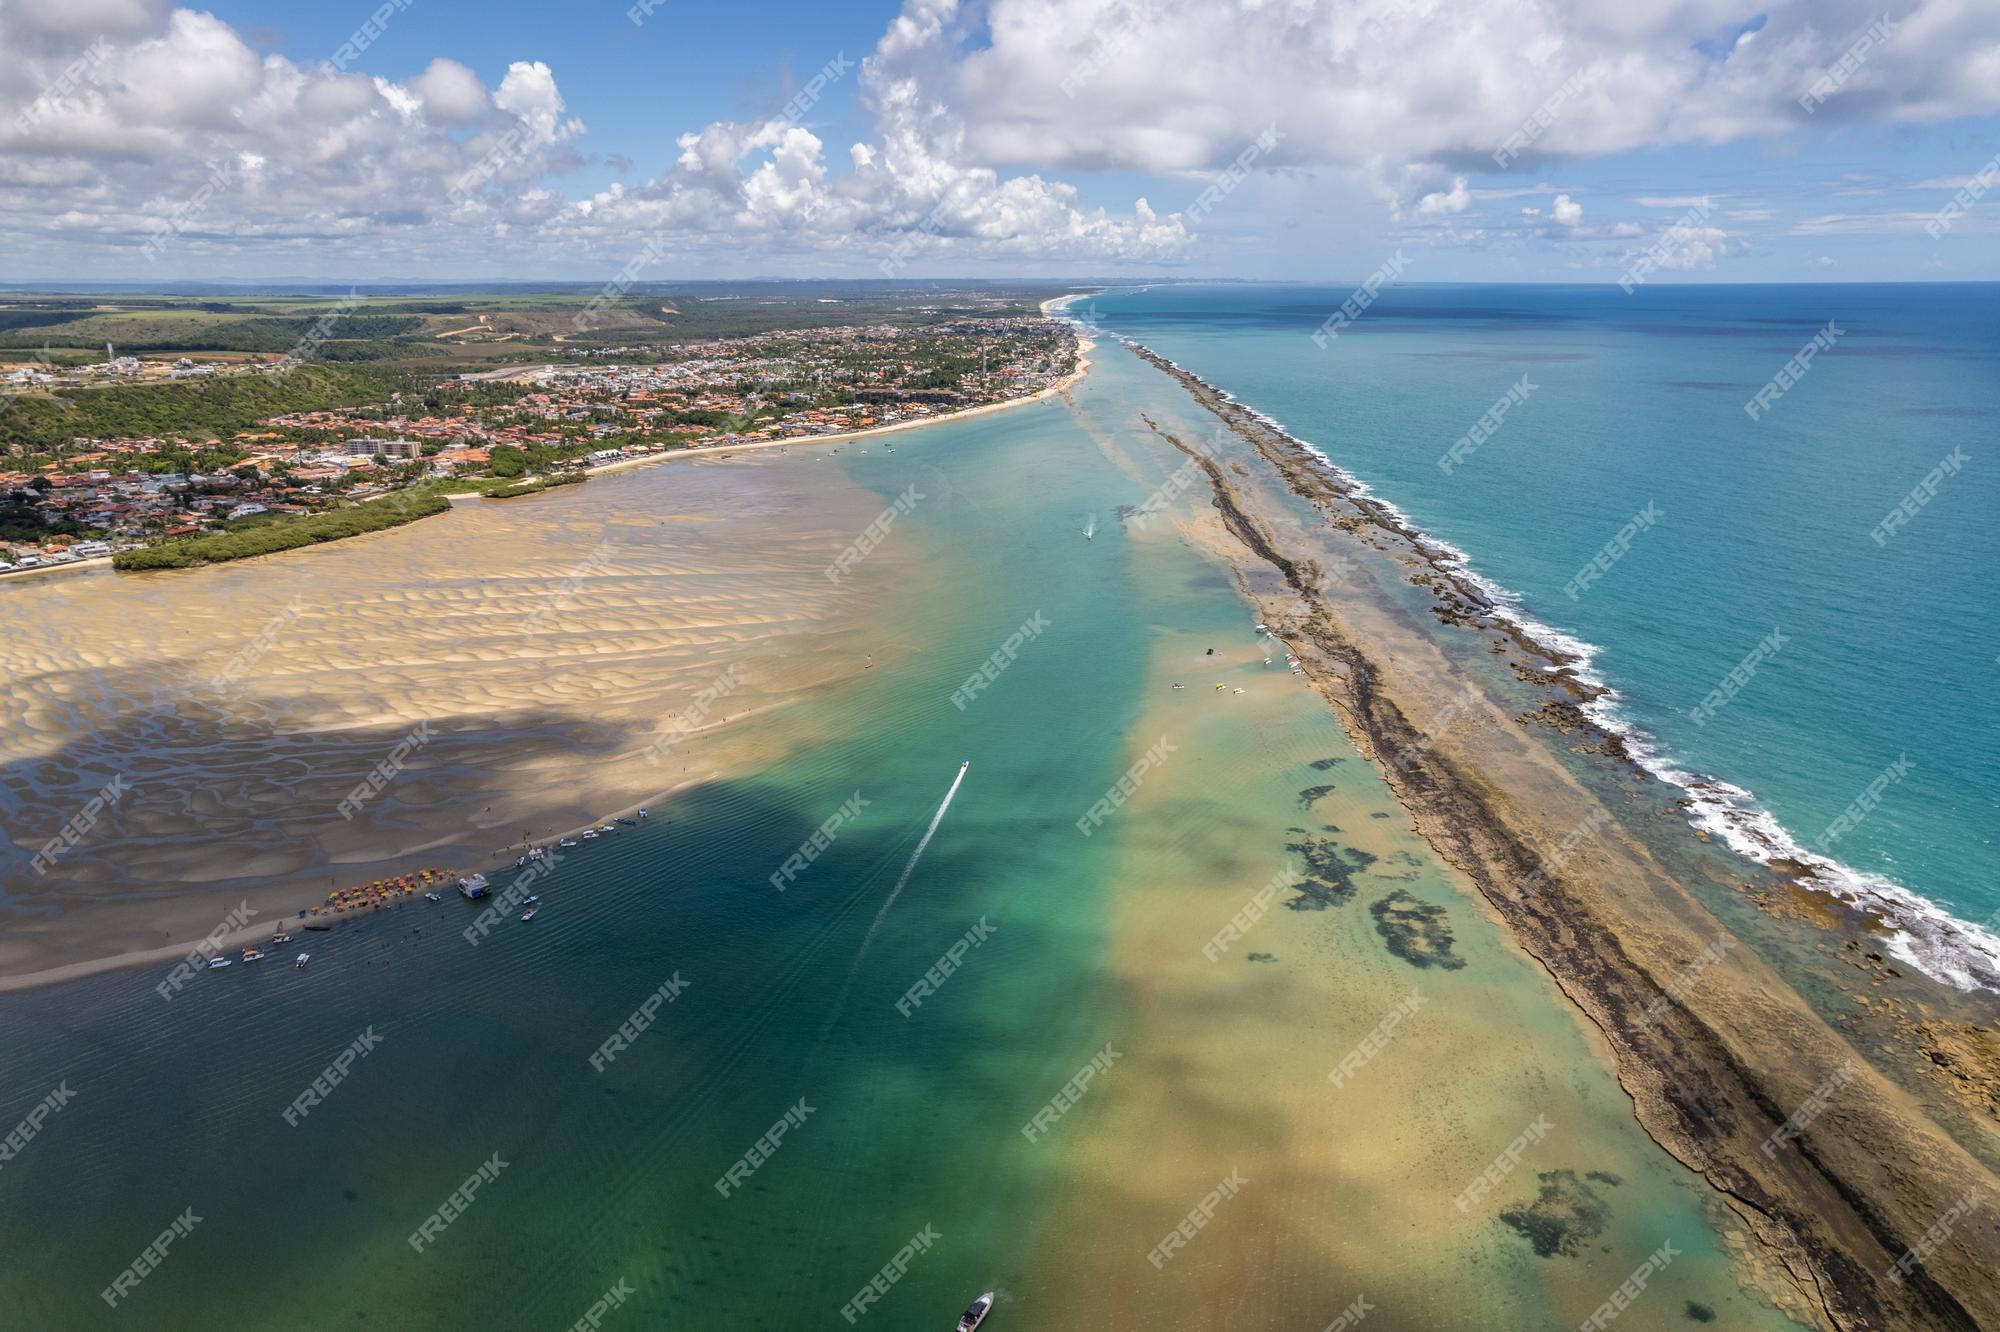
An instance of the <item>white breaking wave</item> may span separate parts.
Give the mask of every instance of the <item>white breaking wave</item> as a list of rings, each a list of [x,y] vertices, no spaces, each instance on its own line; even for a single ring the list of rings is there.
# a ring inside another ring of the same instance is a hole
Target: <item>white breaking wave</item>
[[[1602,648],[1531,617],[1516,593],[1474,570],[1466,551],[1421,529],[1404,511],[1275,418],[1163,356],[1168,365],[1192,377],[1263,424],[1292,440],[1346,490],[1386,513],[1407,540],[1480,594],[1493,618],[1510,626],[1563,672],[1598,692],[1580,708],[1593,723],[1621,739],[1636,763],[1653,776],[1689,793],[1689,822],[1760,865],[1786,860],[1809,868],[1814,886],[1880,917],[1892,932],[1886,945],[1893,955],[1931,978],[1963,990],[2000,990],[2000,935],[1983,925],[1968,923],[1894,880],[1865,873],[1805,847],[1746,789],[1718,778],[1688,771],[1673,761],[1660,741],[1623,714],[1620,695],[1593,666]]]

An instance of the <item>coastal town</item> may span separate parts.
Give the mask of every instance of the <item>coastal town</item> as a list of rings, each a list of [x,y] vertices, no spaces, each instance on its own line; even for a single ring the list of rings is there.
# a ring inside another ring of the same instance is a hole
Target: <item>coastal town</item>
[[[43,451],[19,443],[0,459],[0,573],[84,562],[144,546],[274,525],[406,490],[467,488],[539,477],[568,478],[600,466],[672,451],[829,436],[925,420],[1043,393],[1076,367],[1077,346],[1071,325],[1043,318],[963,319],[915,328],[893,324],[806,329],[661,346],[552,347],[560,360],[447,373],[368,405],[275,412],[243,430],[73,438]],[[33,362],[0,371],[6,393],[66,391],[86,396],[102,383],[171,385],[195,372],[219,373],[212,364],[118,356],[109,350],[106,362],[60,372]],[[226,372],[284,376],[298,363],[289,357]]]

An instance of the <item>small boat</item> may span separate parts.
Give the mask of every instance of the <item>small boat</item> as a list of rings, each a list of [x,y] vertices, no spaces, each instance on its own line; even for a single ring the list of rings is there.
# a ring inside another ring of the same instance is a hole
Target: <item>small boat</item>
[[[459,878],[458,885],[461,894],[469,901],[478,900],[487,896],[490,891],[490,883],[486,876],[478,872],[470,876]]]
[[[648,816],[648,812],[645,807],[641,807],[636,812],[639,819],[643,820]]]
[[[528,859],[527,854],[523,854],[517,857],[517,868],[526,866]]]
[[[560,848],[569,849],[577,847],[580,843],[576,839],[567,837],[560,840],[558,844]]]
[[[292,941],[292,936],[284,933],[274,934],[270,942],[272,946],[280,946],[288,943]]]
[[[990,1313],[995,1300],[995,1292],[984,1293],[967,1309],[958,1322],[955,1332],[972,1332],[979,1327]]]
[[[302,952],[296,956],[295,969],[304,969],[308,964],[310,960],[310,954]]]
[[[1184,684],[1176,682],[1171,685],[1173,690],[1181,690],[1185,688]]]
[[[614,821],[619,824],[626,826],[636,826],[636,820],[628,817],[619,817]]]
[[[254,947],[247,947],[242,951],[241,960],[246,963],[254,962],[262,959],[264,955],[261,951]]]
[[[536,914],[536,908],[530,907],[523,912],[521,919],[524,922],[531,921]]]
[[[426,900],[436,903],[442,901],[441,895],[434,891],[429,891],[424,894]]]
[[[539,902],[539,895],[530,894],[522,900],[524,906],[531,906]]]
[[[611,833],[616,831],[615,825],[608,823],[602,825],[598,825],[595,831],[602,833]]]
[[[583,832],[580,836],[585,840],[590,840],[598,837],[599,833],[594,829]]]
[[[967,758],[962,761],[961,768],[961,773],[969,768],[970,760]]]
[[[232,960],[225,957],[217,957],[209,959],[208,966],[211,969],[218,969],[227,967],[232,964]]]

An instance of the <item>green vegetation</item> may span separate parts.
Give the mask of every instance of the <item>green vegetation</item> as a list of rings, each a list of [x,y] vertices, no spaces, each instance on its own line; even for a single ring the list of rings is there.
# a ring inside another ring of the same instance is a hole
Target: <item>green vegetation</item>
[[[503,478],[519,477],[525,474],[527,467],[527,460],[522,450],[511,445],[499,444],[491,449],[489,455],[489,470],[493,476]]]
[[[253,557],[391,528],[445,511],[451,506],[448,497],[431,488],[417,488],[374,502],[309,515],[286,522],[256,526],[230,532],[190,538],[117,553],[113,558],[114,569],[141,570],[194,567],[204,564]]]
[[[0,414],[0,445],[28,452],[41,452],[79,437],[180,436],[222,436],[255,429],[266,418],[288,412],[359,406],[383,401],[390,393],[414,385],[410,374],[386,367],[304,364],[281,376],[254,374],[156,384],[67,389],[52,395],[26,394],[12,401],[11,409]]]
[[[586,474],[579,472],[568,472],[520,484],[481,485],[478,492],[488,499],[507,499],[532,494],[559,487],[584,483],[588,478]]]
[[[182,305],[177,307],[128,309],[0,310],[0,348],[69,347],[100,349],[107,342],[115,343],[120,352],[168,353],[204,350],[288,354],[313,332],[319,317],[307,312],[268,314]],[[415,314],[377,315],[362,309],[334,320],[317,337],[328,340],[317,354],[330,359],[341,359],[340,344],[395,338],[417,332],[425,322]]]

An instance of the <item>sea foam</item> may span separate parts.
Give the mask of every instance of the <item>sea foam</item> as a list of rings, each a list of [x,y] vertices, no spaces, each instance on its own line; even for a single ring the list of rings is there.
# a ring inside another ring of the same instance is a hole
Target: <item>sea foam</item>
[[[1687,792],[1689,822],[1748,859],[1767,866],[1777,862],[1804,867],[1811,886],[1879,917],[1890,933],[1885,944],[1891,954],[1931,978],[1962,990],[2000,990],[2000,935],[1987,924],[1971,924],[1894,880],[1862,871],[1805,847],[1747,789],[1722,779],[1683,768],[1659,739],[1625,715],[1620,694],[1594,665],[1602,648],[1533,617],[1521,596],[1476,570],[1467,551],[1421,528],[1406,512],[1277,419],[1148,347],[1146,351],[1284,437],[1324,470],[1347,495],[1366,502],[1435,566],[1442,569],[1483,604],[1489,617],[1507,627],[1593,696],[1580,709],[1596,726],[1622,740],[1633,761],[1649,774]],[[1130,347],[1144,346],[1131,338],[1117,338]]]

